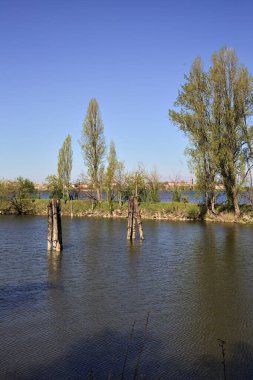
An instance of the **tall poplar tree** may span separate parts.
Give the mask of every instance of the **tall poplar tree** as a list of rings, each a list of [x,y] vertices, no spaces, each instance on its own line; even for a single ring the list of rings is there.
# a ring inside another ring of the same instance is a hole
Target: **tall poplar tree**
[[[72,168],[72,158],[73,154],[71,142],[71,137],[72,136],[68,135],[65,140],[60,150],[59,149],[58,160],[58,178],[60,183],[62,187],[63,197],[67,200],[69,196],[70,185],[70,181]]]
[[[102,196],[101,185],[103,162],[106,148],[104,136],[104,130],[103,123],[101,117],[98,103],[96,99],[92,98],[89,103],[85,119],[83,125],[82,133],[80,143],[83,154],[84,162],[86,164],[88,176],[92,186],[93,186],[97,193],[97,199],[101,200]]]
[[[115,185],[116,177],[116,173],[119,163],[117,158],[116,149],[115,145],[113,141],[111,141],[109,151],[108,157],[107,158],[108,164],[105,175],[105,184],[107,192],[107,199],[110,203],[113,200],[115,195],[113,189]]]

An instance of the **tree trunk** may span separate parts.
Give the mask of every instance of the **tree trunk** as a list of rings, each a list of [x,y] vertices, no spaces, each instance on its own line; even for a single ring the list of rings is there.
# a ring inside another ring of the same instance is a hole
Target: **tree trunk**
[[[212,192],[211,201],[211,212],[215,215],[217,215],[217,211],[215,209],[215,196]]]
[[[97,191],[97,200],[100,202],[102,198],[102,192],[100,187],[98,184]]]
[[[118,195],[119,205],[122,206],[122,195],[120,190],[118,193]]]
[[[205,204],[208,211],[210,209],[209,200],[209,194],[207,190],[205,193]]]
[[[241,216],[240,215],[240,210],[239,206],[238,195],[235,187],[234,186],[232,190],[233,200],[233,206],[236,218],[237,217]]]
[[[229,182],[232,182],[226,179],[226,180],[224,184],[227,200],[228,209],[234,208],[233,194],[232,187]],[[226,183],[227,182],[229,183]]]
[[[215,209],[215,195],[213,191],[206,191],[205,196],[205,201],[208,213],[211,214],[217,215],[217,213]]]

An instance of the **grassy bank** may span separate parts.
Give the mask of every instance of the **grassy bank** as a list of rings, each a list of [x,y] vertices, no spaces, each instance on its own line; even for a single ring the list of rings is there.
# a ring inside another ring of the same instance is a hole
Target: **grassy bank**
[[[203,207],[196,204],[185,204],[177,202],[170,203],[141,203],[140,207],[142,218],[147,219],[166,219],[185,220],[183,219],[196,220],[203,219],[203,214],[204,212]],[[62,202],[61,207],[62,215],[71,215],[71,207],[73,211],[73,216],[84,217],[82,216],[109,217],[116,217],[127,218],[128,208],[127,201],[121,207],[118,202],[114,202],[111,204],[105,201],[95,203],[91,201],[81,200],[74,200],[76,201],[66,203]],[[47,215],[47,208],[48,200],[44,200],[40,199],[35,201],[35,213],[38,215]]]
[[[143,219],[172,220],[198,221],[225,222],[253,223],[253,213],[250,206],[242,206],[241,209],[242,214],[240,218],[236,219],[233,213],[228,211],[225,206],[221,206],[217,207],[218,215],[210,215],[206,212],[206,208],[202,205],[189,203],[171,202],[168,203],[160,202],[158,203],[141,203],[140,206],[141,214]],[[125,203],[121,206],[116,202],[111,203],[104,201],[100,203],[84,200],[74,200],[73,202],[61,203],[61,211],[63,216],[71,216],[71,209],[75,217],[97,217],[120,218],[127,218],[127,203]],[[48,199],[37,199],[30,202],[32,206],[27,213],[37,215],[47,215],[47,211]],[[10,214],[15,213],[15,210],[11,209],[7,202],[0,202],[0,214]]]

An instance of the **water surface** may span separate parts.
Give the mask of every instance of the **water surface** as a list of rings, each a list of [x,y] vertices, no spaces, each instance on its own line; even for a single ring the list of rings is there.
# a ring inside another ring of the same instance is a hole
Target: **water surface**
[[[121,379],[125,359],[124,379],[133,379],[135,372],[150,379],[223,379],[223,372],[221,352],[217,339],[225,339],[227,379],[253,379],[253,331],[252,327],[253,299],[253,269],[252,238],[253,226],[216,224],[144,221],[145,242],[136,241],[132,246],[126,239],[126,220],[63,218],[64,251],[60,254],[48,253],[46,249],[47,219],[43,217],[13,216],[0,216],[0,379],[109,379]]]

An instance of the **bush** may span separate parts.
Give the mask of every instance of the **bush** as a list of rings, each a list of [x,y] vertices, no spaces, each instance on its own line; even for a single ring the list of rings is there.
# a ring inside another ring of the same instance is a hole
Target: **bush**
[[[30,213],[34,211],[34,201],[36,197],[37,193],[34,186],[33,182],[28,179],[24,179],[23,177],[18,177],[15,181],[11,182],[12,181],[2,181],[0,184],[0,199],[5,202],[9,209],[16,213],[20,215],[22,214],[26,214]]]
[[[194,219],[194,220],[199,219],[200,215],[200,211],[197,205],[189,205],[189,207],[187,209],[186,214],[187,218]]]

